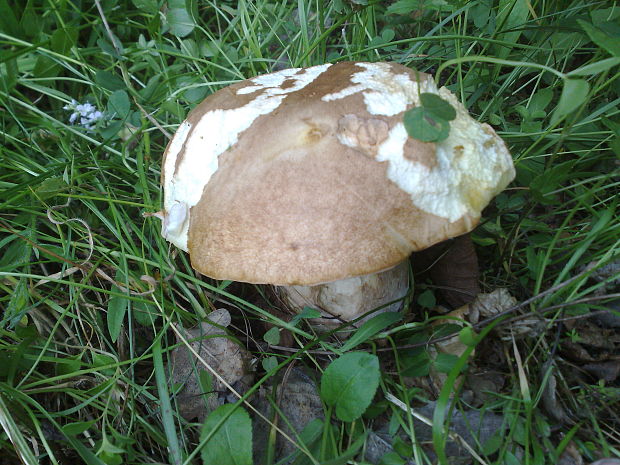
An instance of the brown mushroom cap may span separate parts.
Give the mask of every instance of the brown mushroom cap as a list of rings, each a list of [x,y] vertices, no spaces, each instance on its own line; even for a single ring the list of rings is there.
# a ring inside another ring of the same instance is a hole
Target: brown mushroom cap
[[[189,252],[193,268],[212,278],[258,283],[312,285],[384,270],[396,265],[413,252],[471,230],[477,224],[482,208],[515,177],[512,161],[503,142],[488,125],[475,122],[447,89],[437,89],[431,77],[397,64],[346,62],[303,69],[286,70],[239,82],[210,95],[190,113],[167,148],[162,176],[165,200],[163,233],[167,239]],[[457,109],[457,118],[451,122],[450,137],[439,143],[424,143],[408,137],[402,122],[404,111],[419,104],[419,92],[437,92]]]

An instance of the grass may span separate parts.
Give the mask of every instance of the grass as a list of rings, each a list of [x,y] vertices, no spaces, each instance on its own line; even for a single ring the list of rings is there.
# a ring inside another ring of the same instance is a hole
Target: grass
[[[172,250],[160,235],[158,220],[141,215],[161,209],[160,162],[168,137],[191,108],[213,91],[239,80],[276,69],[347,60],[395,61],[431,74],[454,91],[478,119],[492,124],[510,147],[517,169],[516,181],[490,205],[473,236],[479,254],[483,292],[506,286],[523,306],[478,329],[464,355],[430,356],[427,341],[437,335],[425,319],[438,319],[419,296],[433,285],[422,282],[410,298],[412,318],[368,334],[355,349],[378,354],[382,369],[379,392],[361,420],[316,422],[302,434],[308,446],[295,463],[362,463],[361,450],[370,447],[371,432],[383,428],[394,448],[382,463],[404,463],[409,456],[424,464],[432,442],[441,463],[451,463],[444,445],[457,414],[474,410],[501,419],[500,428],[465,454],[467,463],[554,464],[569,450],[589,461],[604,456],[620,456],[619,379],[595,374],[584,366],[617,362],[603,354],[618,351],[617,331],[598,326],[585,317],[617,300],[620,226],[617,204],[620,145],[620,75],[618,46],[620,7],[617,2],[520,0],[426,1],[226,1],[214,2],[139,0],[83,1],[37,0],[16,6],[0,0],[0,136],[0,305],[3,310],[0,332],[0,441],[4,463],[97,464],[200,463],[201,448],[216,431],[202,431],[201,423],[181,419],[167,361],[176,346],[174,326],[192,327],[214,308],[226,307],[234,314],[231,334],[251,351],[257,371],[251,394],[277,380],[295,364],[320,374],[328,360],[342,354],[341,345],[328,335],[318,338],[301,322],[295,327],[270,312],[276,304],[251,286],[212,281],[193,272],[185,255]],[[269,347],[263,342],[262,319],[292,332],[296,353]],[[94,104],[105,116],[90,130],[69,122],[71,101]],[[497,381],[479,389],[455,387],[465,365],[469,374],[498,373]],[[424,433],[412,409],[434,400],[432,438],[419,442]],[[534,318],[537,329],[503,342],[495,329],[516,332]],[[429,388],[428,372],[445,372],[449,383]],[[275,463],[273,429],[266,437],[268,463]],[[245,431],[239,408],[226,413]],[[588,361],[576,349],[590,350]]]

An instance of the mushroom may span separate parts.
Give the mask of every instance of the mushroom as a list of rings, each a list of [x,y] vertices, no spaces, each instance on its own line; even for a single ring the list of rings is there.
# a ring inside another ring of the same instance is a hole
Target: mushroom
[[[326,317],[321,324],[355,320],[374,309],[397,311],[408,287],[407,257],[413,252],[470,231],[479,221],[482,208],[514,178],[514,164],[504,143],[489,125],[477,123],[449,90],[437,87],[431,77],[395,63],[346,62],[278,71],[236,83],[211,94],[190,113],[166,148],[162,176],[164,203],[162,233],[167,240],[189,253],[193,268],[211,278],[275,285],[283,299],[298,310],[306,306],[320,309]],[[403,123],[404,111],[419,105],[422,92],[436,93],[457,109],[447,140],[429,144],[409,137]]]

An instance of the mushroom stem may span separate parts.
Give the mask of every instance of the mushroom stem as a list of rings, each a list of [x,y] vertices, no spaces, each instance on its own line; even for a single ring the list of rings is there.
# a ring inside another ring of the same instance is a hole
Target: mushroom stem
[[[392,268],[379,272],[330,282],[312,286],[278,286],[276,291],[286,304],[297,313],[307,306],[320,310],[324,317],[313,320],[313,325],[317,325],[326,329],[331,329],[345,322],[354,320],[373,310],[383,307],[358,320],[354,326],[358,326],[379,312],[398,311],[402,308],[402,299],[406,294],[409,288],[408,262],[406,260]]]

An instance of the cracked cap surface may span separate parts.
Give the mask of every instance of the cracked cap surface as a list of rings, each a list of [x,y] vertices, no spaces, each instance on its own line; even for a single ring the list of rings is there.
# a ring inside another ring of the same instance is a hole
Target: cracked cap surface
[[[431,77],[394,63],[345,62],[308,68],[285,70],[236,83],[210,95],[189,114],[167,147],[163,168],[164,205],[162,235],[189,254],[194,269],[213,278],[259,283],[312,285],[388,269],[406,258],[410,253],[471,230],[477,224],[482,208],[514,178],[514,167],[506,146],[490,126],[476,122],[446,88],[438,89]],[[457,111],[448,138],[438,143],[424,143],[408,137],[402,121],[404,112],[419,104],[419,92],[433,92],[448,100]]]

